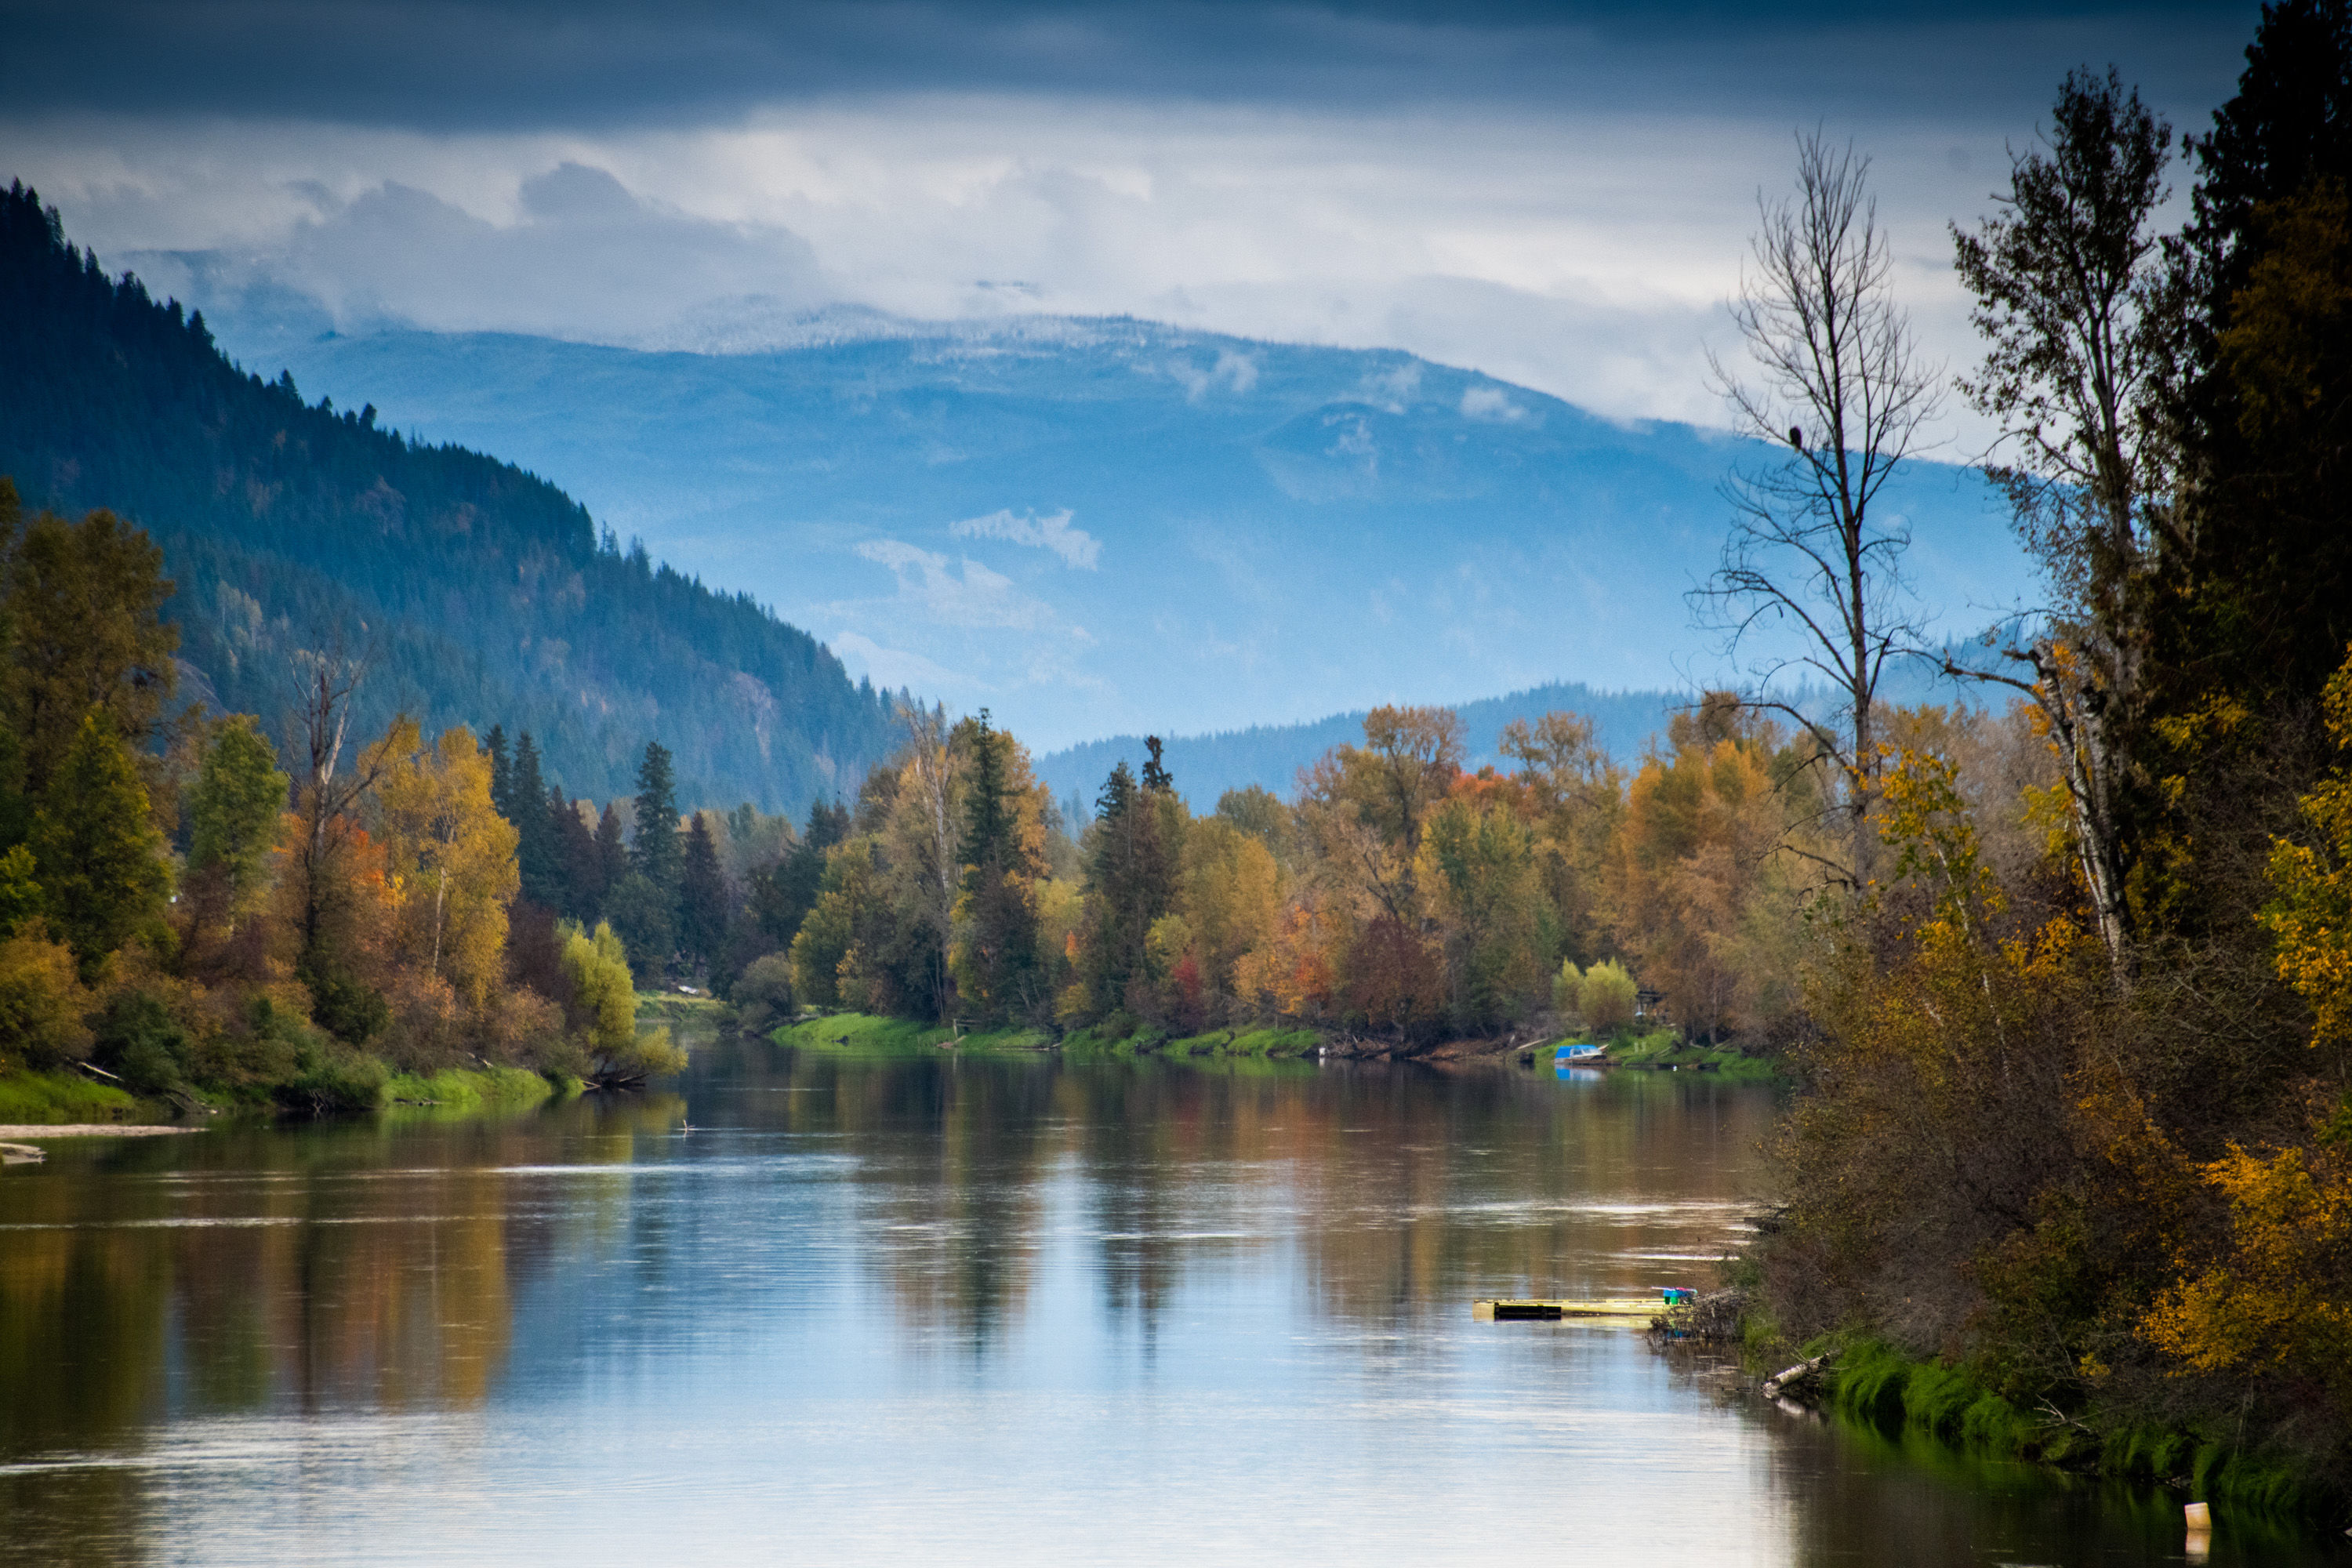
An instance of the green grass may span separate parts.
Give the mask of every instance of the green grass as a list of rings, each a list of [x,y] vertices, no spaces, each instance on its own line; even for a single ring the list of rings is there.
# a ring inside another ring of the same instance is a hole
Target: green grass
[[[539,1105],[561,1092],[557,1084],[540,1073],[509,1067],[475,1070],[446,1069],[428,1077],[406,1074],[394,1076],[387,1086],[387,1099],[397,1110],[429,1110],[438,1114],[467,1114],[523,1110]],[[575,1079],[571,1092],[578,1092]]]
[[[0,1074],[0,1124],[47,1124],[98,1123],[138,1120],[142,1104],[126,1090],[67,1071],[47,1072],[20,1071]]]
[[[1706,1071],[1737,1082],[1771,1082],[1784,1076],[1771,1060],[1724,1047],[1710,1047],[1685,1043],[1675,1031],[1668,1029],[1640,1035],[1623,1032],[1608,1041],[1611,1063],[1643,1070]],[[1538,1047],[1538,1061],[1549,1052],[1556,1052],[1561,1044],[1581,1043],[1562,1041]]]
[[[2147,1481],[2186,1484],[2188,1496],[2259,1513],[2294,1514],[2332,1505],[2334,1500],[2311,1485],[2293,1464],[2194,1432],[2137,1426],[2101,1429],[2095,1410],[2084,1412],[2073,1422],[2012,1404],[1958,1367],[1909,1359],[1884,1342],[1861,1339],[1843,1347],[1828,1381],[1829,1404],[1838,1414],[1888,1436],[1929,1438],[1963,1452],[2029,1460]],[[1825,1342],[1806,1347],[1807,1354],[1828,1348]]]
[[[931,1052],[949,1043],[964,1051],[1035,1051],[1054,1045],[1053,1036],[1045,1031],[1016,1028],[966,1031],[960,1038],[946,1026],[843,1012],[778,1027],[769,1037],[778,1043],[810,1048],[871,1054],[904,1055]]]

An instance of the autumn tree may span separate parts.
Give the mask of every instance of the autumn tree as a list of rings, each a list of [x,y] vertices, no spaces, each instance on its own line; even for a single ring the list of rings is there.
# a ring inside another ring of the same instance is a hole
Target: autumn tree
[[[398,728],[379,795],[386,862],[399,947],[409,963],[446,982],[470,1009],[480,1010],[490,986],[502,978],[509,903],[519,889],[515,828],[495,811],[490,796],[490,766],[470,731],[449,729],[430,748],[421,745],[413,723],[404,721]]]
[[[1923,626],[1908,599],[1902,564],[1910,542],[1907,523],[1881,505],[1885,489],[1938,416],[1937,371],[1919,359],[1906,314],[1894,298],[1892,254],[1867,186],[1869,160],[1814,132],[1798,137],[1798,185],[1793,198],[1759,199],[1760,225],[1732,312],[1755,371],[1747,380],[1709,360],[1739,433],[1783,455],[1737,468],[1725,487],[1735,514],[1719,568],[1695,600],[1734,652],[1749,654],[1758,688],[1749,700],[1811,732],[1839,773],[1844,825],[1842,879],[1859,889],[1872,880],[1874,840],[1871,819],[1882,757],[1874,713],[1886,665],[1924,642]],[[1837,700],[1835,722],[1824,721],[1776,684],[1789,671],[1825,682]]]

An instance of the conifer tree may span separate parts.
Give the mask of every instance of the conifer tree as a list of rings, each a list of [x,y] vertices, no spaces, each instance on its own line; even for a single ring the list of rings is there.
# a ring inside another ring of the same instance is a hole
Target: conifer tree
[[[511,823],[517,820],[514,815],[514,777],[507,742],[502,724],[494,724],[483,742],[483,751],[489,760],[491,772],[491,797],[495,809]]]
[[[727,884],[706,816],[698,811],[692,818],[683,846],[676,929],[680,945],[689,960],[707,968],[718,958],[726,931],[730,909]]]
[[[557,845],[556,861],[562,871],[562,895],[556,906],[569,918],[588,924],[600,918],[605,883],[594,834],[560,786],[550,786],[545,809],[551,837]]]
[[[565,876],[556,823],[551,816],[539,752],[530,731],[521,732],[515,746],[509,787],[511,804],[500,811],[516,828],[522,897],[544,908],[556,909],[562,900]]]
[[[647,743],[638,773],[631,859],[633,868],[665,893],[673,893],[678,885],[681,851],[671,753],[656,742]]]
[[[961,931],[956,967],[959,988],[969,1005],[984,1016],[1004,1017],[1033,999],[1037,964],[1037,918],[1031,889],[1040,869],[1021,837],[1009,780],[1013,737],[992,729],[983,708],[970,740],[971,766],[964,794],[964,829],[958,856],[964,868],[958,913]]]
[[[628,855],[624,844],[623,829],[617,811],[613,804],[607,803],[601,814],[593,837],[595,855],[595,897],[600,906],[630,873]]]
[[[1157,792],[1141,788],[1123,760],[1111,773],[1097,803],[1097,819],[1092,828],[1082,973],[1098,1009],[1108,1011],[1126,1006],[1132,983],[1149,977],[1147,942],[1152,923],[1168,911],[1172,895],[1172,868],[1163,842]]]

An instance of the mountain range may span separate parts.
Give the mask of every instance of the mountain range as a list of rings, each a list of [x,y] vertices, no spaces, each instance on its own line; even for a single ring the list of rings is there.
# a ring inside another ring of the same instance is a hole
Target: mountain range
[[[341,332],[320,307],[282,294],[220,285],[202,257],[153,255],[141,266],[198,294],[222,342],[247,363],[289,369],[309,394],[367,402],[408,432],[496,452],[556,481],[605,523],[683,571],[754,595],[882,689],[908,688],[968,712],[984,707],[1041,753],[1120,734],[1202,734],[1308,722],[1382,701],[1447,701],[1570,682],[1605,691],[1683,690],[1735,674],[1714,637],[1694,629],[1685,595],[1715,568],[1730,510],[1719,489],[1735,465],[1777,461],[1771,451],[1689,425],[1614,423],[1525,388],[1402,353],[1254,342],[1130,320],[1020,317],[975,323],[914,322],[866,310],[718,312],[681,348],[649,349],[495,333]],[[1912,571],[1940,631],[1959,636],[2027,591],[2027,570],[1995,500],[1969,469],[1920,463],[1883,500],[1913,529]]]

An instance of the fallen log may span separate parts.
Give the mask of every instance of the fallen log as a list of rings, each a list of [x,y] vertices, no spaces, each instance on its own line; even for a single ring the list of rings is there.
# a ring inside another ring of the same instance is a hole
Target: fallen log
[[[1833,1360],[1836,1352],[1831,1351],[1814,1358],[1794,1364],[1766,1379],[1760,1390],[1767,1398],[1777,1398],[1786,1392],[1792,1392],[1817,1381],[1821,1373]]]

